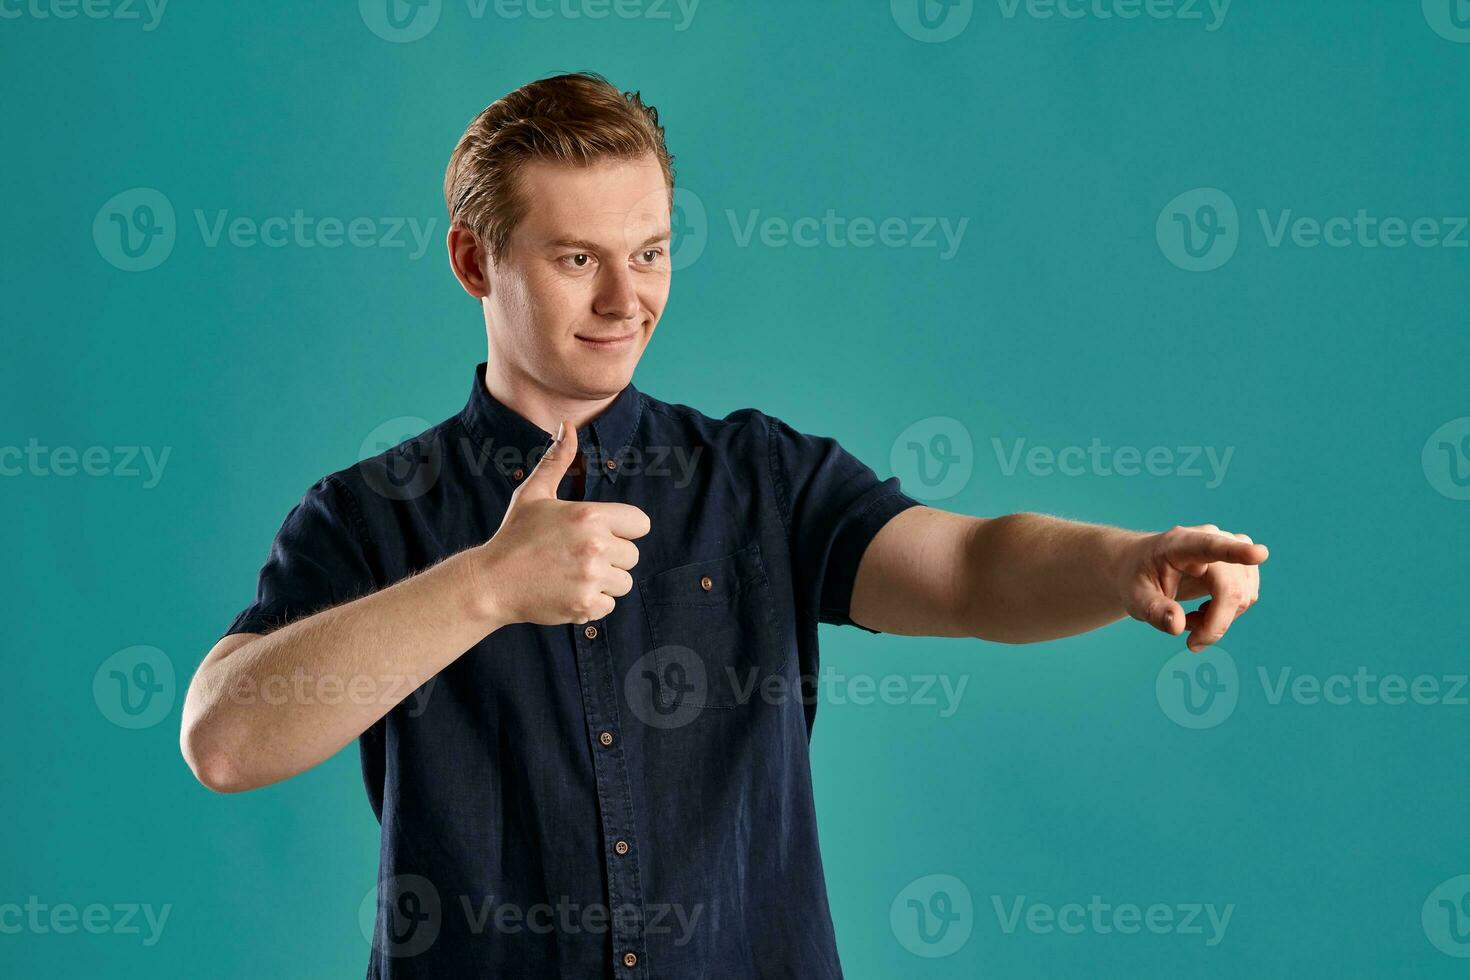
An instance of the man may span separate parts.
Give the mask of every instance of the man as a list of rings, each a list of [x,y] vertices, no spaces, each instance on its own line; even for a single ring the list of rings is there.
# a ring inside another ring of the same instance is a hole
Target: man
[[[924,507],[825,437],[810,436],[752,408],[717,419],[640,393],[630,381],[668,298],[672,166],[655,110],[593,75],[567,75],[530,83],[486,108],[460,139],[445,176],[454,275],[483,309],[489,347],[463,411],[402,445],[318,481],[286,518],[260,575],[258,593],[199,667],[184,707],[182,752],[204,785],[226,793],[275,783],[316,765],[357,737],[369,796],[382,827],[378,917],[370,977],[841,977],[819,852],[807,749],[815,710],[801,683],[817,675],[819,621],[890,633],[1029,642],[1082,633],[1130,615],[1202,649],[1255,601],[1265,548],[1209,525],[1150,535],[1023,514],[985,520]],[[286,677],[333,685],[339,697],[253,697]],[[339,696],[385,678],[405,678],[388,696]],[[1178,600],[1211,596],[1188,614]]]

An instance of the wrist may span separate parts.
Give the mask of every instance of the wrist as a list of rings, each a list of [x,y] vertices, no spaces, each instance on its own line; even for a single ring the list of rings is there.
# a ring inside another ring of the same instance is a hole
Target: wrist
[[[1105,543],[1104,567],[1108,569],[1109,584],[1119,606],[1126,610],[1132,587],[1143,561],[1149,542],[1155,535],[1148,532],[1140,532],[1110,527]]]
[[[458,597],[457,606],[468,620],[475,623],[487,635],[510,621],[494,585],[500,579],[495,573],[495,558],[484,544],[464,550],[450,559],[456,566],[453,578]]]

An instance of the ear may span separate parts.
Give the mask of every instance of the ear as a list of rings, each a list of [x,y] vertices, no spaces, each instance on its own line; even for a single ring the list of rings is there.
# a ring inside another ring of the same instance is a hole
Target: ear
[[[484,299],[489,293],[489,283],[486,272],[488,259],[488,253],[481,245],[474,233],[464,225],[456,224],[450,228],[447,238],[447,249],[452,270],[461,285],[469,295],[477,299]]]

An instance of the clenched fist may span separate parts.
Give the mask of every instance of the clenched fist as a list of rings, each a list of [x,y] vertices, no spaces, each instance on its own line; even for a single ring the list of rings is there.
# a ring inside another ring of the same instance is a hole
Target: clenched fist
[[[556,490],[578,452],[576,429],[562,421],[555,441],[525,481],[514,491],[499,530],[478,549],[476,578],[502,622],[545,625],[580,624],[610,615],[617,599],[631,591],[633,582],[630,572],[640,557],[634,541],[650,532],[650,519],[642,510],[629,504],[559,500]]]

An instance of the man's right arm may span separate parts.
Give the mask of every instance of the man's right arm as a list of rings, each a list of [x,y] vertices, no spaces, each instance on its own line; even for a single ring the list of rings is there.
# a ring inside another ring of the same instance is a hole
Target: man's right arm
[[[183,709],[181,751],[198,779],[214,791],[237,792],[284,780],[326,760],[390,711],[394,706],[500,626],[517,622],[553,625],[600,618],[612,612],[616,599],[632,590],[631,570],[639,556],[633,540],[649,532],[649,517],[632,505],[557,500],[556,489],[577,453],[575,428],[565,424],[566,440],[555,443],[513,495],[499,529],[491,539],[382,590],[295,621],[268,634],[238,633],[223,637],[203,660],[190,685]],[[386,678],[394,678],[393,690],[353,696]],[[314,686],[308,697],[299,694],[302,678]]]

